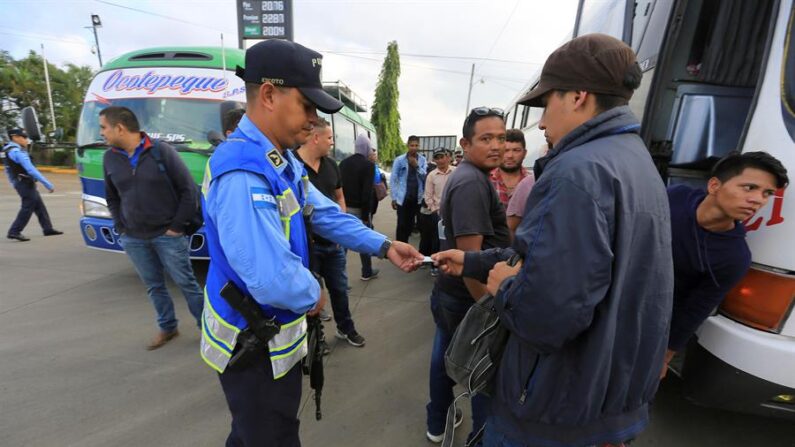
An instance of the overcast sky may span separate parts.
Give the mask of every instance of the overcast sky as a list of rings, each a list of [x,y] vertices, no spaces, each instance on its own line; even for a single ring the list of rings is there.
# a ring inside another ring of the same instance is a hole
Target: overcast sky
[[[401,56],[402,73],[399,82],[402,135],[458,135],[465,115],[470,68],[475,62],[475,74],[471,105],[505,108],[524,87],[549,54],[571,33],[578,0],[488,0],[484,1],[408,0],[294,0],[295,41],[324,53],[324,81],[342,80],[370,104],[388,41],[397,40]],[[149,47],[178,45],[219,46],[222,31],[227,46],[237,46],[236,0],[163,0],[159,1],[95,0],[0,0],[0,14],[4,25],[0,29],[0,47],[19,59],[44,44],[47,58],[56,65],[68,62],[98,68],[97,56],[90,52],[95,40],[89,27],[91,13],[100,15],[103,25],[98,31],[102,57],[106,61],[127,51]]]

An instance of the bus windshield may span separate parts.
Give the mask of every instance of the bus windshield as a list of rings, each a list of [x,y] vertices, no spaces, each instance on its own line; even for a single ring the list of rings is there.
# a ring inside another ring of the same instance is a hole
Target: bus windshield
[[[150,137],[174,143],[181,143],[196,149],[209,149],[211,145],[206,135],[212,130],[221,132],[220,102],[211,100],[168,98],[118,98],[108,102],[92,101],[84,103],[79,123],[77,139],[78,147],[102,141],[99,125],[99,112],[110,105],[127,107],[135,113],[141,127]]]

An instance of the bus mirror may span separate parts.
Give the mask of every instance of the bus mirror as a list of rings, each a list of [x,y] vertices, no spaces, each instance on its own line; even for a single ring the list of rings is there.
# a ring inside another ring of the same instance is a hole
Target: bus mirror
[[[39,123],[35,109],[31,105],[22,109],[22,118],[23,126],[30,139],[33,141],[40,141],[42,136],[41,133]]]
[[[224,141],[224,137],[223,136],[219,131],[215,130],[210,130],[207,134],[207,139],[209,143],[213,146],[217,146],[223,142]]]

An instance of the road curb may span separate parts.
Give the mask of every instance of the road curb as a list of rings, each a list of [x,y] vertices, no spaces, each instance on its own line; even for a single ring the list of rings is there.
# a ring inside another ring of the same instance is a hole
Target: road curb
[[[41,167],[37,167],[38,170],[42,172],[56,173],[67,174],[77,174],[77,169],[73,168],[57,167],[53,167],[43,166]]]
[[[36,168],[41,172],[53,173],[68,174],[72,174],[77,175],[77,169],[73,168],[60,167],[44,166],[37,166]],[[3,169],[4,171],[4,166]]]

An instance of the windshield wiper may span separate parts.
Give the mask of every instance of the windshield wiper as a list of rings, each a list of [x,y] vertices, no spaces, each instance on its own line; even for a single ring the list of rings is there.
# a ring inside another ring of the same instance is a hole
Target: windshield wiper
[[[103,140],[100,140],[78,146],[78,149],[93,148],[104,147],[108,147],[109,145]]]

